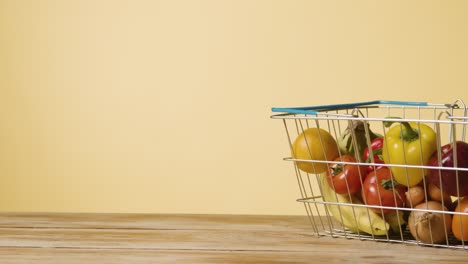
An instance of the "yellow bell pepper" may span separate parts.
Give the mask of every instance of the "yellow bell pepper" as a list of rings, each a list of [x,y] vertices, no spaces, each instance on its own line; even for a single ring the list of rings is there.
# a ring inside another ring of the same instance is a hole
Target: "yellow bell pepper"
[[[436,151],[437,145],[436,138],[436,134],[432,128],[422,123],[406,122],[399,122],[401,123],[391,127],[385,135],[382,153],[385,164],[411,165],[422,166],[427,165],[432,154]],[[392,166],[391,169],[394,179],[399,183],[406,186],[414,186],[421,182],[427,171],[422,168],[410,168],[405,166],[399,167]],[[384,122],[388,128],[393,122]]]

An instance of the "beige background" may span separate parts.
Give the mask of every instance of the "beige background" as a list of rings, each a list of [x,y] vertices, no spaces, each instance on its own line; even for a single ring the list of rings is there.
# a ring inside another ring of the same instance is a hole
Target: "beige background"
[[[190,213],[287,214],[304,214],[304,208],[294,201],[299,195],[292,165],[281,159],[289,153],[281,121],[269,119],[271,106],[295,106],[351,102],[375,99],[414,100],[447,103],[460,97],[468,101],[468,1],[225,1],[61,0],[0,0],[0,211],[50,211]]]

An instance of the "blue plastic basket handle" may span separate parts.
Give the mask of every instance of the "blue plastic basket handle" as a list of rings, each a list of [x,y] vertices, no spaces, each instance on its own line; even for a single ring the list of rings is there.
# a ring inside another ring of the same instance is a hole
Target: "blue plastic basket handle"
[[[357,107],[361,106],[376,105],[389,105],[412,106],[428,106],[428,102],[417,102],[399,101],[377,100],[372,101],[353,103],[343,104],[323,105],[319,106],[299,107],[286,108],[274,107],[272,108],[272,112],[278,112],[296,114],[305,114],[314,115],[318,114],[322,110],[327,110],[344,109]]]

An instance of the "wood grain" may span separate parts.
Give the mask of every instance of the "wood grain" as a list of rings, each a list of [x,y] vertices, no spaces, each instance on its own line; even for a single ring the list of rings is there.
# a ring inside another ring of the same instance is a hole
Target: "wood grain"
[[[273,230],[278,231],[283,230],[288,231],[292,230],[303,231],[310,228],[310,224],[306,217],[300,216],[279,216],[257,215],[208,215],[186,214],[102,214],[82,213],[78,214],[74,213],[0,213],[0,227],[63,228],[69,228],[116,229],[120,228],[129,229],[225,229],[241,230]]]
[[[314,236],[308,218],[299,216],[183,215],[74,214],[32,213],[26,214],[4,213],[0,215],[0,263],[163,263],[329,263],[406,263],[410,262],[439,263],[467,263],[468,251],[461,249],[450,249],[426,247],[421,246]]]

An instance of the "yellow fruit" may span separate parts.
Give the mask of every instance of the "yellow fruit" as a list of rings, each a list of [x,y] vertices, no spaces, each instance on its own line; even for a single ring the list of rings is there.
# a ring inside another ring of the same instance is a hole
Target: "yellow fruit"
[[[297,159],[321,161],[332,161],[338,157],[339,155],[337,143],[330,133],[325,130],[318,128],[308,128],[296,138],[292,146],[292,156]],[[305,172],[318,174],[327,171],[327,163],[303,161],[303,162],[298,161],[296,163],[299,169]]]
[[[355,205],[363,205],[364,203],[358,198],[354,196],[336,194],[332,188],[331,188],[326,179],[327,178],[326,174],[321,174],[319,177],[323,200],[330,204],[326,204],[328,210],[333,217],[345,227],[349,228],[351,232],[358,233],[362,232],[378,236],[382,236],[387,234],[390,228],[390,224],[385,221],[381,216],[381,215],[363,206],[352,206]],[[332,203],[338,203],[338,205]]]

